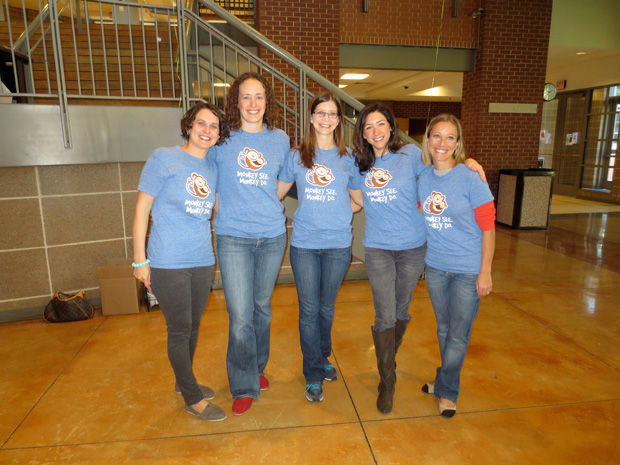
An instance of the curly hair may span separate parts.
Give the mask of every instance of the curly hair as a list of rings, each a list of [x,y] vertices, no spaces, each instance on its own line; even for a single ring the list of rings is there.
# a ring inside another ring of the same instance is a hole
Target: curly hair
[[[342,156],[346,153],[346,148],[344,136],[344,128],[342,122],[342,106],[340,101],[337,97],[330,93],[325,93],[314,98],[310,106],[309,115],[313,115],[318,105],[325,102],[332,102],[336,105],[339,121],[334,131],[333,135],[335,144],[338,148],[339,155]],[[301,164],[309,169],[312,168],[315,155],[316,141],[316,134],[310,118],[307,119],[306,129],[304,133],[302,143],[296,149],[300,152]]]
[[[181,135],[186,141],[189,140],[189,132],[193,125],[197,115],[201,110],[206,109],[210,111],[218,118],[219,126],[219,137],[216,145],[220,145],[228,136],[228,130],[224,123],[224,116],[221,110],[213,104],[201,101],[192,106],[184,115],[181,120],[180,126],[181,128]]]
[[[225,108],[225,124],[230,131],[241,128],[241,115],[238,107],[239,93],[239,89],[242,83],[249,79],[253,79],[259,81],[262,85],[265,91],[265,97],[266,103],[265,112],[263,116],[263,122],[269,129],[273,129],[278,119],[279,114],[279,110],[271,87],[267,80],[260,74],[252,72],[246,72],[236,78],[230,88],[227,96]]]
[[[466,158],[464,146],[462,138],[462,128],[459,120],[455,115],[443,113],[432,118],[428,125],[424,135],[422,146],[422,153],[421,157],[422,161],[425,165],[431,165],[433,164],[429,146],[429,140],[430,134],[437,123],[444,122],[450,123],[454,125],[457,131],[457,144],[453,156],[457,164],[465,162]]]
[[[376,159],[373,147],[364,137],[364,126],[369,115],[374,112],[379,112],[385,117],[390,127],[390,137],[386,146],[390,152],[398,152],[406,143],[400,138],[396,124],[394,115],[391,109],[381,102],[375,102],[365,106],[358,115],[354,130],[353,141],[353,153],[355,157],[355,161],[360,173],[364,173],[374,166]]]

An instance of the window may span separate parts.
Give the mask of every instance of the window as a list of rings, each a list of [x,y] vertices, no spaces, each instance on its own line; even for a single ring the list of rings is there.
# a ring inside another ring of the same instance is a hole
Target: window
[[[618,144],[620,124],[620,85],[592,90],[592,95],[589,112],[587,118],[587,130],[583,156],[581,188],[610,191],[613,181]]]

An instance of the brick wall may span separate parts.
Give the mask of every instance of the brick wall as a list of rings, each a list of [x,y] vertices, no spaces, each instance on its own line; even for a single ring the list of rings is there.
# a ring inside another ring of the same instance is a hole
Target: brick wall
[[[545,78],[548,42],[551,18],[552,0],[524,0],[517,2],[506,0],[485,0],[481,2],[486,12],[480,20],[480,40],[474,72],[464,73],[462,105],[462,119],[466,152],[480,161],[486,169],[491,189],[496,194],[499,169],[506,168],[529,168],[536,167],[542,112],[542,94]],[[537,104],[538,108],[537,114],[489,113],[488,108],[490,102],[504,103]]]
[[[338,82],[339,58],[339,26],[340,12],[338,2],[327,0],[302,1],[296,0],[258,0],[257,5],[258,16],[257,21],[258,30],[264,35],[331,81]],[[271,64],[280,66],[282,61],[265,50],[260,50],[259,55]],[[295,71],[290,77],[297,79],[299,74]],[[294,72],[287,66],[288,73]]]
[[[412,101],[395,101],[390,103],[396,117],[413,118],[426,118],[428,115],[431,118],[439,114],[444,113],[454,114],[456,116],[460,118],[461,114],[461,102],[434,102]]]
[[[441,30],[441,47],[475,48],[477,43],[477,22],[468,15],[480,6],[480,0],[460,0],[459,5],[459,13],[457,18],[452,17],[452,1],[432,0],[417,1],[407,0],[369,0],[369,13],[362,13],[362,0],[340,0],[340,41],[344,43],[358,43],[427,46],[435,46],[440,31],[442,4],[444,4],[443,23]]]

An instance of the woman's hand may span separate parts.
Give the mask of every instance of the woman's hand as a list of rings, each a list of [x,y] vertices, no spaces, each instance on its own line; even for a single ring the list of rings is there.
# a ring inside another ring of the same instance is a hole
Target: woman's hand
[[[277,184],[277,192],[278,198],[282,201],[292,186],[293,182],[286,183],[278,179]]]
[[[151,293],[151,281],[150,277],[151,273],[150,267],[148,264],[143,266],[133,268],[133,274],[136,279],[143,283],[147,290]]]
[[[360,189],[352,189],[348,188],[348,189],[350,196],[350,201],[353,214],[359,211],[363,208],[363,197]]]
[[[151,208],[155,197],[138,190],[138,192],[133,224],[133,242],[134,250],[133,257],[135,263],[144,263],[146,260],[146,236]],[[144,283],[149,293],[151,289],[150,274],[150,266],[147,264],[142,266],[133,268],[133,274],[135,278]]]
[[[481,297],[487,296],[492,290],[493,285],[492,284],[492,278],[490,272],[481,272],[477,278],[476,285],[478,296]]]
[[[469,158],[465,160],[465,164],[470,170],[475,171],[479,174],[480,177],[483,182],[487,182],[486,175],[483,168],[476,160],[472,158]]]

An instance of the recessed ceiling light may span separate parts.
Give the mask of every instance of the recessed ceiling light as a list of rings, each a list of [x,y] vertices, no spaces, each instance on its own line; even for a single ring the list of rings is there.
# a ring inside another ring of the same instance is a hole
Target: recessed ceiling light
[[[344,88],[348,86],[348,84],[339,84],[339,88]]]
[[[217,87],[230,87],[230,85],[229,83],[217,82],[212,84],[214,85],[212,86]]]
[[[369,74],[363,73],[346,73],[339,78],[342,80],[361,80],[365,79],[369,77]]]
[[[578,51],[580,52],[576,52],[576,55],[586,55],[586,52],[582,51]]]

